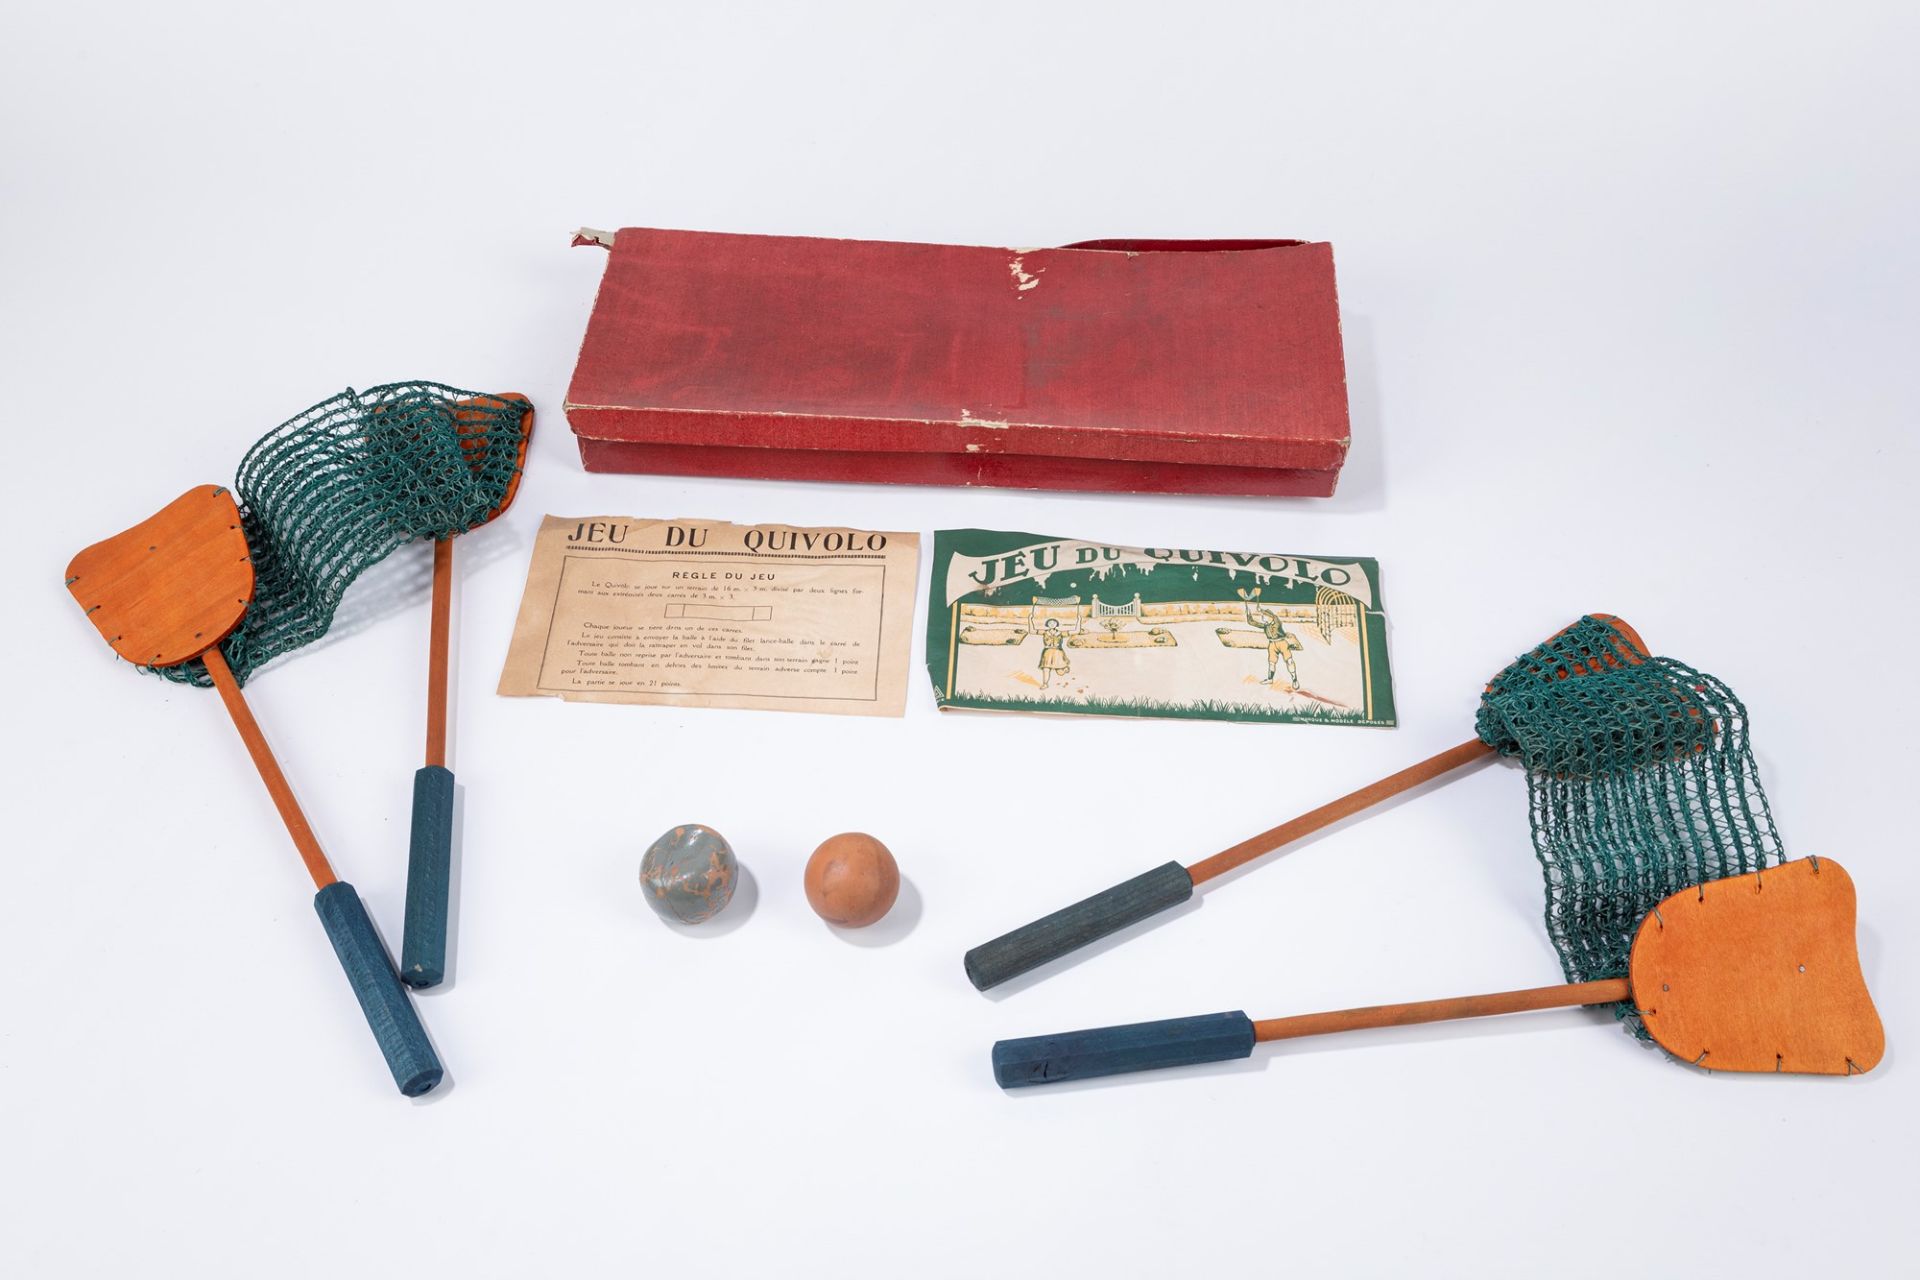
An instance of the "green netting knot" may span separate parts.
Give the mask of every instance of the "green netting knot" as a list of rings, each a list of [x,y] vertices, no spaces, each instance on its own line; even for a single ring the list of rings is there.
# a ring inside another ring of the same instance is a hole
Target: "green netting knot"
[[[1629,949],[1642,918],[1662,899],[1692,885],[1779,864],[1784,856],[1749,745],[1747,711],[1724,682],[1673,660],[1647,655],[1607,621],[1590,616],[1516,660],[1493,679],[1477,713],[1476,732],[1489,746],[1522,762],[1528,776],[1533,843],[1546,879],[1546,926],[1570,983],[1627,976]]]
[[[241,682],[266,661],[316,640],[328,630],[345,591],[362,572],[408,541],[455,536],[483,522],[502,505],[519,470],[526,405],[425,381],[378,386],[360,394],[349,389],[306,410],[262,437],[241,460],[234,486],[256,574],[255,596],[241,624],[222,645],[223,654]],[[164,678],[204,686],[211,682],[198,660],[159,670]]]

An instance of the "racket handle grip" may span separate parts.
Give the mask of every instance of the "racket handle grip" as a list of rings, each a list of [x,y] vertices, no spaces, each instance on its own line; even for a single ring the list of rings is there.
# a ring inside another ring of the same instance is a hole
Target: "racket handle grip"
[[[336,881],[321,889],[315,896],[316,909],[401,1094],[411,1097],[426,1094],[442,1081],[444,1070],[358,895],[348,882]]]
[[[450,889],[452,832],[455,780],[453,773],[442,766],[428,765],[415,773],[400,975],[402,982],[418,990],[438,985],[445,976]]]
[[[1186,868],[1177,862],[1170,862],[969,950],[964,959],[967,977],[978,990],[985,991],[1150,916],[1189,900],[1193,892],[1193,881]]]
[[[1001,1041],[993,1045],[992,1060],[996,1083],[1006,1089],[1250,1057],[1255,1041],[1254,1024],[1243,1011],[1213,1014]]]

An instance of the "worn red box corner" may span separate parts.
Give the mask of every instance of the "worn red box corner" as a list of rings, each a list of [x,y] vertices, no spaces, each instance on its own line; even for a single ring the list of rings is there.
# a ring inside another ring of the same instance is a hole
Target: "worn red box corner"
[[[589,471],[1171,493],[1328,496],[1349,447],[1347,399],[1331,245],[1296,241],[1101,241],[1033,250],[633,229],[617,232],[564,408]],[[575,243],[606,243],[586,232]]]

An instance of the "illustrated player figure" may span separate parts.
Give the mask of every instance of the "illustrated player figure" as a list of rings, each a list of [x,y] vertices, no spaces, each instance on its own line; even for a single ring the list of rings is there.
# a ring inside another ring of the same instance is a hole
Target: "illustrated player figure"
[[[1064,676],[1070,673],[1070,664],[1064,649],[1064,636],[1057,620],[1049,618],[1046,622],[1041,636],[1042,646],[1039,662],[1043,688],[1048,687],[1055,671]]]
[[[1238,592],[1245,603],[1247,622],[1263,633],[1267,643],[1268,674],[1265,682],[1271,685],[1275,678],[1278,665],[1283,661],[1289,674],[1289,688],[1298,688],[1298,675],[1293,653],[1301,645],[1297,639],[1286,632],[1278,616],[1265,608],[1255,608],[1261,591],[1257,588],[1249,592],[1245,590]]]

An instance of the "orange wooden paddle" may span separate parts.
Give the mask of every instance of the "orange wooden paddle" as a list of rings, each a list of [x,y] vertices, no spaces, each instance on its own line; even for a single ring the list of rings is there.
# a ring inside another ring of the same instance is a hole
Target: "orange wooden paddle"
[[[186,493],[151,518],[78,554],[67,568],[67,586],[115,653],[141,666],[166,667],[201,658],[317,888],[314,904],[402,1094],[421,1095],[439,1084],[444,1071],[353,886],[337,879],[218,646],[243,618],[254,590],[254,572],[238,509],[227,489],[204,485]]]
[[[1633,1001],[1646,1032],[1678,1059],[1715,1070],[1849,1075],[1871,1070],[1884,1054],[1885,1033],[1862,976],[1855,939],[1856,893],[1849,873],[1831,859],[1808,858],[1763,871],[1709,882],[1668,897],[1643,919],[1632,947],[1627,978],[1253,1021],[1240,1011],[999,1042],[992,1051],[996,1080],[1009,1088],[1250,1056],[1256,1043],[1374,1027],[1398,1026],[1547,1008]]]
[[[453,537],[434,542],[425,763],[415,774],[406,903],[400,973],[403,981],[417,989],[433,987],[445,979],[448,924],[455,775],[446,767]],[[454,424],[476,470],[486,461],[485,450],[492,446],[483,428],[499,419],[499,410],[515,403],[521,406],[519,439],[513,475],[498,506],[481,523],[489,522],[506,510],[517,494],[533,423],[534,407],[524,394],[508,393],[495,397],[478,397],[456,403],[452,409]]]

